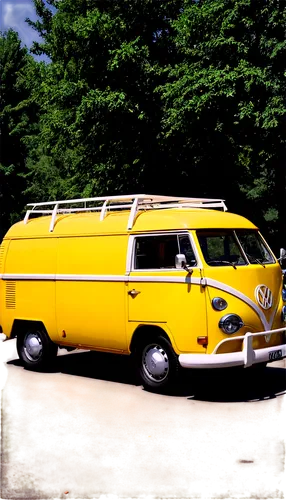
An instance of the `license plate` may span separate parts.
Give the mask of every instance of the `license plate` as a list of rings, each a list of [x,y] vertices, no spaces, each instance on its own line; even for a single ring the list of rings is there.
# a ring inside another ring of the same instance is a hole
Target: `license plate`
[[[270,361],[273,360],[281,359],[282,357],[282,350],[275,350],[277,351],[273,351],[269,352],[269,359]]]

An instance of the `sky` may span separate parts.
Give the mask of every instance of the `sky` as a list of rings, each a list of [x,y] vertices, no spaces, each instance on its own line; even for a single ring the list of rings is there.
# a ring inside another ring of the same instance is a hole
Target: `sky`
[[[29,48],[34,40],[38,41],[40,39],[36,31],[31,28],[24,20],[28,17],[32,20],[36,20],[36,15],[32,0],[0,0],[0,31],[5,31],[11,28],[18,32],[23,44]]]

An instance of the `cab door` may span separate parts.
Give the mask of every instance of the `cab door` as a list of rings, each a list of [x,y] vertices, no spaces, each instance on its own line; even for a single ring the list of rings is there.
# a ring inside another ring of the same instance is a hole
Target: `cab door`
[[[207,326],[205,290],[202,285],[201,272],[198,265],[198,260],[189,233],[183,232],[171,233],[150,234],[131,236],[130,247],[130,268],[128,288],[128,317],[129,323],[160,325],[168,332],[173,340],[175,350],[179,352],[204,352],[205,348],[198,344],[197,336],[207,336]],[[185,254],[187,262],[192,268],[192,272],[188,273],[185,269],[175,269],[175,258],[176,254]]]

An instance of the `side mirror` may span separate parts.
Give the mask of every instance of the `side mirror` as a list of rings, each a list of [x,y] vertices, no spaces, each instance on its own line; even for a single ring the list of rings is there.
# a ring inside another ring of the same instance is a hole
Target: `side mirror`
[[[185,267],[186,263],[186,258],[184,254],[177,254],[175,257],[175,265],[176,269],[180,269]]]
[[[278,259],[279,262],[282,262],[286,257],[286,250],[284,248],[280,248],[280,255]]]
[[[193,270],[188,264],[187,264],[185,255],[183,254],[177,254],[175,257],[175,265],[176,269],[184,269],[190,274],[192,274]]]

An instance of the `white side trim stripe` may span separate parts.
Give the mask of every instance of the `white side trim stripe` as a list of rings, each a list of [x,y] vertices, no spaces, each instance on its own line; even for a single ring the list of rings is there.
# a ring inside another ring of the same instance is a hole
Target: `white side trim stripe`
[[[97,281],[120,282],[162,282],[177,283],[198,284],[202,283],[200,278],[168,276],[142,276],[108,275],[95,275],[73,274],[0,274],[0,279],[7,280],[12,280],[41,281],[39,280],[48,281]]]
[[[51,281],[56,280],[56,274],[20,274],[16,273],[18,274],[4,274],[0,275],[0,278],[4,280],[35,280],[40,281],[38,280]]]
[[[201,278],[185,277],[177,276],[179,277],[173,276],[129,276],[128,278],[127,276],[127,281],[132,282],[152,282],[173,283],[198,284],[201,284]]]
[[[68,274],[4,274],[0,276],[0,278],[4,280],[15,280],[38,281],[92,281],[117,281],[121,282],[128,281],[128,277],[123,275],[98,275]]]

